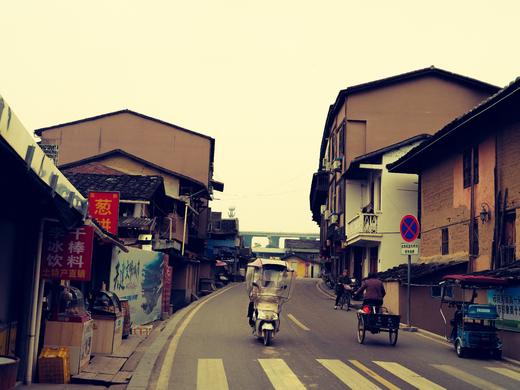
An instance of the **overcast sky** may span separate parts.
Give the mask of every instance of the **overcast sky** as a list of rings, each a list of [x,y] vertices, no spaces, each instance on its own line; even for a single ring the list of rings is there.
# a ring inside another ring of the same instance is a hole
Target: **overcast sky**
[[[126,108],[209,135],[216,139],[215,178],[225,183],[225,193],[217,193],[212,209],[224,211],[235,205],[242,230],[263,230],[317,232],[319,227],[311,220],[308,200],[311,178],[318,165],[320,141],[328,107],[335,99],[339,90],[349,86],[433,65],[440,68],[502,86],[520,75],[520,60],[518,20],[520,5],[519,1],[445,1],[273,0],[95,1],[46,1],[0,0],[0,92],[29,130]]]

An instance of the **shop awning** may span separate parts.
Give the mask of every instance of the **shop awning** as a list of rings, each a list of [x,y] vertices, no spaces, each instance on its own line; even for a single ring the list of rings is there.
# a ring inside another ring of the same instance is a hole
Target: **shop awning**
[[[79,192],[56,167],[52,159],[46,156],[43,151],[36,142],[32,135],[22,124],[14,113],[0,95],[0,138],[19,158],[20,164],[24,164],[27,168],[28,173],[45,185],[48,189],[59,215],[65,227],[70,228],[77,224],[86,213],[87,201]]]

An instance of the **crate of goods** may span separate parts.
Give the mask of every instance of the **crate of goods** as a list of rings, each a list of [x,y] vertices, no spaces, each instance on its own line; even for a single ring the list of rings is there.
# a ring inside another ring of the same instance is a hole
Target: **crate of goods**
[[[133,325],[131,329],[131,334],[136,335],[148,336],[151,334],[153,327],[153,325]]]
[[[56,348],[45,347],[42,351],[38,360],[39,378],[40,383],[47,383],[66,384],[70,382],[69,353],[68,348],[64,347]]]

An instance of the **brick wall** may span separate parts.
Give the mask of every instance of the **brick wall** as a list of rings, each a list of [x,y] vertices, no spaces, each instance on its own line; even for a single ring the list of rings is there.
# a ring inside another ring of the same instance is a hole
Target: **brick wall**
[[[508,189],[508,196],[507,209],[515,209],[520,207],[520,175],[518,174],[520,165],[520,122],[517,122],[503,128],[498,134],[497,139],[497,151],[498,155],[497,162],[498,180],[499,188],[503,190]],[[516,223],[517,238],[520,231],[520,216],[517,210]],[[516,245],[516,257],[520,259],[520,245]]]
[[[468,257],[469,237],[468,230],[469,210],[465,207],[453,207],[454,186],[454,166],[457,166],[457,156],[453,156],[433,166],[422,172],[421,177],[421,223],[422,227],[421,242],[421,259],[425,261],[431,261],[463,259]],[[441,230],[444,226],[448,228],[449,240],[449,255],[441,256]]]

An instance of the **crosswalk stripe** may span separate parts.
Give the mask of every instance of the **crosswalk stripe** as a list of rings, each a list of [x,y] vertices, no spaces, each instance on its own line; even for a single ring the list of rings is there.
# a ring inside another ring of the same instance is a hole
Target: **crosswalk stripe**
[[[197,390],[228,390],[228,384],[224,367],[222,359],[198,359],[197,380]]]
[[[445,388],[434,383],[403,366],[397,363],[391,362],[377,361],[373,362],[391,373],[401,379],[407,382],[413,386],[421,390],[440,390]]]
[[[357,360],[350,360],[348,361],[360,370],[364,372],[387,388],[391,390],[399,390],[399,388],[388,381],[363,364]]]
[[[520,372],[512,370],[507,368],[493,367],[485,367],[488,369],[497,373],[508,377],[515,380],[520,381]]]
[[[358,389],[362,390],[364,389],[381,390],[378,386],[374,384],[356,371],[344,363],[340,360],[334,359],[318,359],[316,360],[326,368],[339,379],[350,388],[354,390]]]
[[[269,379],[275,390],[296,390],[305,389],[305,387],[296,376],[283,359],[258,359],[259,362]]]
[[[504,388],[496,385],[488,381],[449,365],[439,364],[432,364],[432,366],[448,374],[473,386],[483,390],[488,390],[486,389],[495,390],[503,390]]]

